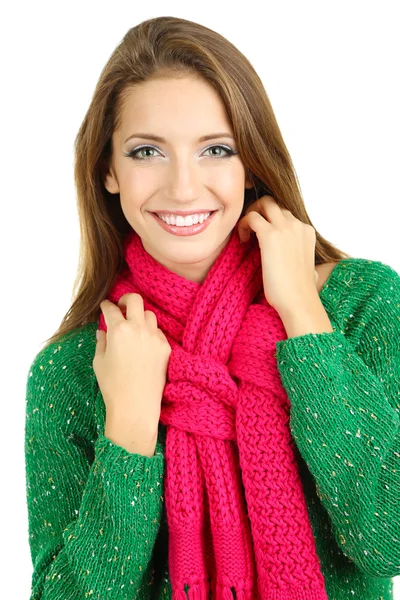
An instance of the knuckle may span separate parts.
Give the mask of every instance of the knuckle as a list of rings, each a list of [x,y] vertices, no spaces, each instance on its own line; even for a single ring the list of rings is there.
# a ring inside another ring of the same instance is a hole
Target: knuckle
[[[163,342],[164,349],[167,355],[170,355],[172,351],[172,349],[168,341],[164,338],[163,340],[162,338],[162,344]]]
[[[313,226],[309,224],[306,224],[305,227],[306,227],[306,231],[311,235],[315,235],[316,234],[315,230]]]
[[[125,334],[130,328],[129,322],[128,321],[124,319],[125,320],[119,321],[115,324],[113,328],[114,334],[121,335]]]

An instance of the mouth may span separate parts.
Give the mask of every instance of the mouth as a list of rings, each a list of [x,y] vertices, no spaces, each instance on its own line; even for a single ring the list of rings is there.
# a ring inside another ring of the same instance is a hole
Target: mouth
[[[200,233],[204,231],[210,224],[214,220],[215,216],[219,211],[215,209],[202,223],[198,223],[190,226],[184,226],[170,225],[164,221],[155,213],[149,213],[154,217],[156,221],[161,227],[163,229],[168,232],[178,236],[186,236],[195,235]]]

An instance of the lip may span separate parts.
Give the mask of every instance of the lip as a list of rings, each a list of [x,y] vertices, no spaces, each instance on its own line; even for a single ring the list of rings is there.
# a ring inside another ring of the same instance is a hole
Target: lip
[[[218,210],[212,212],[208,218],[202,223],[195,224],[191,226],[179,226],[169,225],[161,219],[154,213],[150,213],[160,225],[162,228],[168,232],[178,236],[188,236],[195,235],[203,231],[208,227],[218,211]]]
[[[205,214],[209,212],[213,212],[218,209],[215,209],[211,210],[211,209],[194,209],[190,211],[168,211],[164,210],[156,211],[151,211],[153,215],[154,214],[158,213],[159,214],[168,215],[172,214],[175,215],[186,216],[194,214]]]

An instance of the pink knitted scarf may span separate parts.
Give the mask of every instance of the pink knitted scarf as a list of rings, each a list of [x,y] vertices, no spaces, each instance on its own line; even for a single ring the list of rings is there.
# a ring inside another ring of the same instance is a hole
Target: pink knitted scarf
[[[228,242],[212,266],[202,285],[191,281],[170,271],[146,252],[138,235],[132,230],[125,239],[124,254],[126,263],[107,298],[116,304],[123,294],[135,292],[142,296],[145,310],[153,311],[172,348],[162,400],[160,421],[166,425],[165,472],[165,502],[169,536],[168,558],[173,600],[208,600],[209,596],[217,600],[328,600],[303,490],[289,424],[290,405],[277,368],[275,350],[276,342],[287,337],[281,320],[276,310],[267,303],[263,290],[260,250],[255,236],[245,245],[240,244],[236,225]],[[107,330],[102,313],[98,328]]]

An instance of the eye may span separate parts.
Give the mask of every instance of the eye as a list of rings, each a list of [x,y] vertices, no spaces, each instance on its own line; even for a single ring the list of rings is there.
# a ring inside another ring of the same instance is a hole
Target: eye
[[[140,157],[139,153],[145,150],[150,150],[158,152],[157,148],[153,146],[148,145],[144,145],[133,149],[128,153],[124,153],[124,156],[130,157],[134,160],[148,160],[155,157],[154,156]],[[220,148],[227,154],[220,156],[222,155],[214,155],[213,158],[226,158],[239,153],[228,146],[222,145],[214,145],[207,148],[204,152],[207,152],[216,148]]]
[[[205,150],[205,152],[210,151],[208,150],[213,150],[217,148],[221,148],[221,149],[228,154],[224,155],[226,156],[214,155],[214,157],[219,158],[225,158],[234,154],[237,154],[237,152],[234,152],[234,150],[228,146],[222,145],[213,145]]]
[[[146,160],[146,158],[140,157],[137,155],[144,150],[150,149],[151,150],[157,151],[155,147],[149,146],[142,146],[137,148],[130,151],[129,153],[125,154],[125,156],[127,156],[135,160]],[[150,157],[146,157],[149,158],[153,158],[151,155]]]

